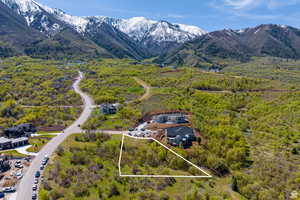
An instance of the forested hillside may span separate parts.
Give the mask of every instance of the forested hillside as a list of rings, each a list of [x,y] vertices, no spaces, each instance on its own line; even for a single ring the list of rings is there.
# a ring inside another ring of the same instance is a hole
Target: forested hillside
[[[44,61],[36,59],[32,59],[27,57],[20,57],[18,58],[12,58],[3,60],[0,65],[0,126],[5,127],[29,122],[34,124],[39,127],[44,126],[56,126],[54,125],[64,126],[71,122],[79,113],[81,109],[80,107],[63,107],[66,106],[80,106],[82,103],[80,98],[72,89],[72,85],[78,74],[76,66],[68,66],[67,63],[54,61]]]

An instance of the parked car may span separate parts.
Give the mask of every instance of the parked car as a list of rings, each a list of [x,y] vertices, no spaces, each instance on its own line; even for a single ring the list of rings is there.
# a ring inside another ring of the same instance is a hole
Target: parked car
[[[35,173],[35,177],[38,178],[39,178],[41,174],[40,175],[40,171],[38,171]]]
[[[12,193],[16,191],[15,187],[5,187],[4,189],[3,187],[3,192],[6,193]]]
[[[16,163],[15,166],[17,168],[23,168],[23,165],[20,163]]]
[[[38,184],[39,180],[40,179],[36,178],[34,180],[34,184]]]
[[[37,184],[35,184],[32,186],[32,190],[35,191],[37,190]]]
[[[23,178],[23,174],[21,170],[17,172],[16,171],[15,176],[18,178],[16,179],[20,179]]]
[[[37,194],[34,192],[32,195],[32,200],[36,200],[37,198]]]
[[[41,165],[46,165],[46,161],[44,160],[42,160]]]
[[[130,133],[131,132],[134,131],[134,128],[129,128]]]
[[[44,170],[44,165],[41,165],[40,168],[40,170]]]
[[[0,198],[4,198],[5,196],[6,195],[2,192],[0,192]]]
[[[45,155],[44,159],[43,159],[41,164],[44,165],[46,165],[49,159],[48,155]]]

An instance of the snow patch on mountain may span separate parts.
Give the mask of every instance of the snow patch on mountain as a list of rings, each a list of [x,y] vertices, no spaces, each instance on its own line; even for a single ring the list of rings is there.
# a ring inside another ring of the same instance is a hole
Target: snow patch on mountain
[[[0,0],[26,19],[28,25],[37,29],[50,35],[54,34],[60,30],[61,26],[53,20],[49,20],[54,18],[71,26],[78,32],[82,34],[89,31],[86,27],[94,27],[94,25],[99,26],[104,22],[110,25],[124,33],[138,42],[152,41],[161,42],[172,42],[183,43],[196,37],[205,34],[206,32],[195,26],[190,26],[182,24],[176,24],[165,21],[156,21],[148,19],[144,17],[135,17],[127,19],[117,19],[103,16],[89,17],[79,17],[70,15],[59,9],[53,9],[38,3],[33,0]]]
[[[58,19],[72,26],[76,31],[80,33],[84,33],[86,29],[86,27],[89,22],[89,20],[83,17],[81,17],[69,15],[62,11],[58,9],[49,9],[48,12],[52,14]]]
[[[183,30],[191,34],[193,34],[197,36],[200,36],[207,33],[207,32],[196,26],[187,25],[181,24],[177,24],[181,30]]]
[[[17,11],[18,14],[23,15],[24,13],[31,12],[38,12],[40,10],[39,6],[35,1],[29,0],[0,0],[9,7],[16,11]]]
[[[115,19],[106,17],[102,17],[103,20],[112,25],[116,28],[125,33],[137,41],[140,42],[151,37],[155,40],[159,42],[164,41],[169,41],[182,43],[201,35],[205,34],[206,32],[199,28],[195,26],[191,26],[180,24],[173,24],[166,21],[156,21],[148,19],[144,17],[135,17],[127,19]]]
[[[143,17],[133,17],[135,18],[116,20],[115,23],[113,25],[121,31],[127,34],[131,37],[138,41],[141,41],[146,34],[147,34],[154,24],[158,23],[157,22],[152,20],[147,19]]]

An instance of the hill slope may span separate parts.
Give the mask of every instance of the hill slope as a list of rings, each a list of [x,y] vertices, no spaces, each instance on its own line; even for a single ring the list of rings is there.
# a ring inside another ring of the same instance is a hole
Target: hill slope
[[[21,55],[24,50],[26,46],[45,38],[42,34],[28,27],[25,20],[21,17],[14,14],[4,3],[0,2],[0,53],[0,57],[4,57],[17,55]]]
[[[210,62],[214,57],[225,58],[230,58],[244,61],[249,59],[252,56],[270,56],[286,58],[292,58],[296,59],[300,58],[300,30],[292,27],[286,26],[274,25],[268,24],[270,25],[261,25],[254,28],[249,28],[235,31],[233,30],[225,30],[213,32],[202,36],[184,44],[178,48],[160,57],[157,61],[160,62],[182,64],[187,64],[196,65],[203,61]]]

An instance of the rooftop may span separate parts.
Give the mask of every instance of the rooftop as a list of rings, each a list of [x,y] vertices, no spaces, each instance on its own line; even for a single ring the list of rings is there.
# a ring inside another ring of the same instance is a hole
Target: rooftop
[[[12,143],[16,143],[20,142],[27,141],[30,139],[26,137],[19,137],[21,138],[11,139]]]
[[[16,139],[11,139],[3,137],[0,137],[0,143],[11,143],[9,142],[16,143],[26,141],[28,141],[29,138],[25,137],[15,138]]]
[[[182,136],[190,135],[188,136],[194,136],[194,130],[192,128],[184,126],[177,126],[179,127],[174,127],[168,128],[166,129],[167,135],[167,137],[175,137],[179,135]]]
[[[0,137],[0,143],[7,143],[11,142],[11,140],[7,138],[3,137]]]

